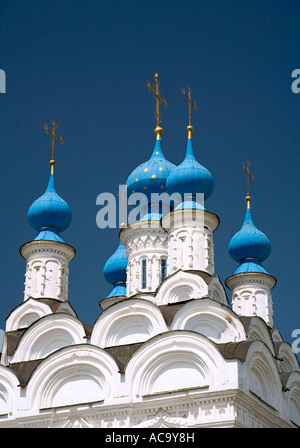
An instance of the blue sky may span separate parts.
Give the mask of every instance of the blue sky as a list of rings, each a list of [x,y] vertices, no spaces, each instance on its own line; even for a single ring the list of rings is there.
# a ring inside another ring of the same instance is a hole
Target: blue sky
[[[19,253],[19,247],[37,235],[27,222],[26,214],[31,203],[45,191],[49,176],[50,142],[42,126],[55,118],[66,144],[56,149],[56,190],[72,206],[73,224],[63,235],[64,240],[77,249],[77,256],[70,264],[69,300],[82,320],[92,325],[100,313],[98,302],[109,293],[111,288],[102,275],[103,265],[118,245],[118,229],[100,230],[96,225],[96,197],[103,192],[116,193],[132,170],[151,156],[154,143],[154,101],[145,84],[158,72],[163,96],[167,99],[168,107],[162,111],[163,149],[166,158],[177,165],[183,160],[186,144],[187,106],[180,89],[189,85],[199,110],[193,114],[193,146],[197,160],[212,172],[215,182],[215,189],[206,206],[220,217],[220,226],[214,234],[216,272],[223,282],[238,266],[228,255],[227,246],[231,236],[241,228],[245,212],[246,178],[241,166],[248,157],[255,179],[251,186],[253,220],[257,227],[268,235],[273,251],[263,266],[278,279],[273,291],[274,323],[286,340],[292,343],[291,332],[300,327],[299,264],[300,239],[299,234],[300,96],[291,92],[292,70],[300,68],[299,51],[300,33],[299,22],[300,4],[296,0],[272,1],[177,1],[65,1],[10,1],[1,1],[0,18],[0,68],[6,72],[6,93],[0,95],[1,160],[0,166],[1,192],[1,268],[0,327],[4,329],[5,319],[11,310],[23,301],[25,262]]]

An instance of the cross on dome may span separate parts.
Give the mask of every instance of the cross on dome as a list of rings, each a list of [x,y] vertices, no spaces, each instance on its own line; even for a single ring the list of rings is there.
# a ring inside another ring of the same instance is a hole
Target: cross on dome
[[[188,138],[191,139],[191,133],[193,130],[192,123],[191,125],[191,121],[192,105],[195,111],[197,108],[196,104],[192,101],[191,96],[191,90],[189,86],[187,86],[188,92],[188,94],[186,94],[185,89],[181,89],[182,92],[185,97],[188,101],[189,120],[189,124],[187,128],[188,132]]]
[[[250,178],[253,182],[254,181],[254,177],[252,173],[250,173],[249,167],[250,169],[250,164],[248,160],[246,161],[247,167],[243,162],[242,166],[245,171],[247,175],[247,194],[246,198],[247,204],[247,208],[250,208],[250,203],[251,199],[250,192]]]
[[[57,140],[62,144],[64,143],[63,139],[60,137],[56,135],[55,130],[57,126],[55,121],[51,121],[51,123],[53,127],[53,130],[49,129],[47,124],[44,125],[44,128],[48,134],[52,135],[51,154],[52,157],[49,163],[50,163],[51,167],[51,174],[54,174],[54,167],[56,163],[54,159],[55,151],[54,153],[55,145],[55,140]]]
[[[189,109],[189,124],[187,128],[188,132],[188,136],[185,157],[182,163],[172,170],[167,179],[166,186],[167,193],[171,195],[174,193],[180,193],[183,199],[186,194],[192,199],[190,200],[185,200],[175,208],[177,209],[186,208],[198,208],[199,205],[196,199],[198,193],[203,193],[205,201],[212,193],[214,188],[214,180],[210,172],[196,160],[193,150],[191,135],[193,128],[191,124],[191,117],[192,105],[195,110],[197,109],[196,105],[191,98],[191,90],[188,85],[188,93],[186,93],[184,89],[181,90],[183,94],[188,101]],[[204,207],[201,203],[200,208]]]
[[[64,142],[62,138],[56,135],[55,130],[57,126],[55,121],[50,121],[54,129],[50,130],[46,124],[44,128],[52,137],[51,153],[52,157],[50,161],[51,171],[46,191],[43,195],[34,201],[29,208],[27,215],[28,220],[32,227],[39,232],[35,240],[47,240],[64,242],[59,234],[70,226],[72,219],[72,213],[68,204],[57,194],[55,186],[54,166],[55,164],[54,155],[55,143],[57,139],[62,145]]]
[[[161,120],[160,119],[160,102],[166,107],[167,107],[167,103],[165,99],[161,97],[159,90],[158,72],[157,74],[156,72],[154,76],[155,84],[155,88],[152,87],[150,81],[147,81],[147,86],[149,90],[149,91],[153,93],[156,99],[156,103],[155,114],[157,124],[155,130],[155,132],[157,136],[157,140],[161,139],[160,135],[161,135],[163,131],[160,125]]]
[[[260,263],[267,259],[271,251],[271,246],[267,236],[254,225],[250,205],[250,179],[254,181],[254,177],[250,170],[250,164],[247,159],[246,164],[242,164],[242,166],[247,175],[247,197],[246,195],[247,207],[243,224],[241,228],[231,239],[228,246],[228,250],[231,257],[241,265],[238,268],[235,272],[235,274],[245,272],[262,272],[267,273]]]

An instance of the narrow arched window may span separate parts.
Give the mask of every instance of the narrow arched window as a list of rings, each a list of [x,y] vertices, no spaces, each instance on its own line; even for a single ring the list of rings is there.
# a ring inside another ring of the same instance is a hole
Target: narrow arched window
[[[142,289],[145,289],[147,286],[147,259],[142,259],[141,264],[141,285]]]
[[[160,262],[160,280],[161,282],[166,278],[167,274],[167,260],[165,259],[161,259]]]

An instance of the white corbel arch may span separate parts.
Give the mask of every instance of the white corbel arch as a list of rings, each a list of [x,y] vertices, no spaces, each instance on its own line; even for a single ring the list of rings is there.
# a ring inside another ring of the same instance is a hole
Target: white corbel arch
[[[47,315],[31,325],[23,335],[19,342],[16,350],[10,360],[11,363],[45,358],[47,356],[51,353],[64,347],[85,342],[85,332],[82,323],[74,317],[64,313],[57,313],[55,314]]]
[[[20,328],[25,328],[29,326],[34,322],[44,316],[48,314],[52,313],[50,306],[44,302],[40,301],[30,298],[17,307],[11,312],[6,321],[6,331],[12,331],[17,330]]]
[[[12,413],[17,404],[16,402],[20,394],[19,381],[16,375],[8,368],[0,365],[0,415]]]
[[[234,363],[228,365],[212,341],[201,335],[192,332],[176,330],[159,335],[146,342],[135,351],[126,368],[125,374],[128,393],[136,400],[140,400],[146,396],[167,393],[172,390],[201,389],[214,390],[229,384],[236,384],[236,367]]]
[[[283,342],[278,344],[278,348],[277,355],[279,371],[282,372],[289,372],[298,371],[299,369],[299,364],[297,360],[296,356],[292,348],[289,343],[285,342]]]
[[[300,427],[300,372],[298,371],[296,372],[292,372],[289,376],[288,380],[286,384],[286,392],[284,393],[288,395],[287,402],[287,411],[288,417],[291,421],[293,423]]]
[[[269,329],[266,323],[261,317],[257,316],[252,316],[250,322],[247,332],[247,338],[252,341],[258,340],[264,342],[268,347],[275,357],[275,353],[273,340]]]
[[[248,389],[269,404],[277,409],[280,402],[280,397],[282,393],[282,382],[279,373],[275,358],[269,348],[262,342],[258,341],[254,341],[251,345],[247,353],[246,362],[246,366],[248,374]]]
[[[160,311],[157,306],[147,300],[139,299],[128,299],[121,302],[119,302],[108,308],[100,315],[94,325],[91,337],[91,344],[103,347],[121,345],[139,342],[143,342],[156,335],[162,332],[167,331],[167,327]]]
[[[154,298],[156,305],[165,305],[169,303],[173,303],[180,302],[203,297],[208,296],[208,286],[204,280],[199,275],[183,271],[178,271],[171,276],[167,277],[158,289],[156,297]]]
[[[208,294],[211,299],[224,304],[228,306],[228,299],[225,292],[224,288],[218,276],[214,276],[216,277],[213,277],[210,283],[208,288],[209,292],[209,294]]]
[[[183,305],[174,316],[170,330],[177,330],[175,329],[194,331],[207,337],[217,343],[236,342],[247,339],[244,328],[237,315],[228,308],[213,300],[204,298],[204,299],[193,300]]]
[[[27,394],[28,406],[38,409],[63,406],[81,403],[87,403],[100,401],[112,398],[113,394],[119,395],[119,376],[117,364],[111,356],[103,350],[97,347],[82,345],[70,346],[52,354],[48,357],[36,368],[31,377],[27,387]]]

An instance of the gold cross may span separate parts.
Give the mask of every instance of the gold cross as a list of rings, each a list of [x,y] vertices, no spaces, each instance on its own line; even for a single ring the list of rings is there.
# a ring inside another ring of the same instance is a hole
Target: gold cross
[[[248,160],[246,161],[247,165],[246,167],[243,162],[242,166],[245,171],[247,175],[247,194],[246,198],[247,202],[247,208],[250,208],[250,199],[251,201],[250,192],[250,178],[253,182],[254,178],[254,177],[252,173],[250,173],[249,166],[250,168],[250,164]]]
[[[158,72],[157,74],[156,72],[154,77],[155,83],[155,88],[151,87],[150,81],[147,81],[147,86],[149,90],[150,91],[155,95],[156,99],[156,109],[155,113],[157,124],[155,131],[158,135],[158,138],[161,133],[162,133],[162,129],[160,126],[160,121],[161,123],[160,116],[160,102],[166,107],[167,107],[167,103],[165,99],[161,97],[159,90]]]
[[[57,136],[55,132],[55,130],[57,126],[55,121],[51,121],[53,128],[52,130],[48,128],[47,124],[44,125],[44,129],[46,130],[46,133],[48,133],[52,135],[52,144],[51,153],[52,157],[50,161],[51,169],[51,174],[54,174],[54,166],[56,162],[55,162],[54,158],[55,152],[54,153],[55,145],[55,139],[57,139],[62,145],[64,142],[62,138]]]
[[[181,89],[182,92],[185,97],[188,101],[189,113],[189,124],[190,130],[192,130],[191,126],[191,107],[192,105],[194,109],[197,110],[197,108],[196,104],[192,101],[191,96],[191,90],[189,86],[188,87],[188,94],[186,94],[185,89]]]

